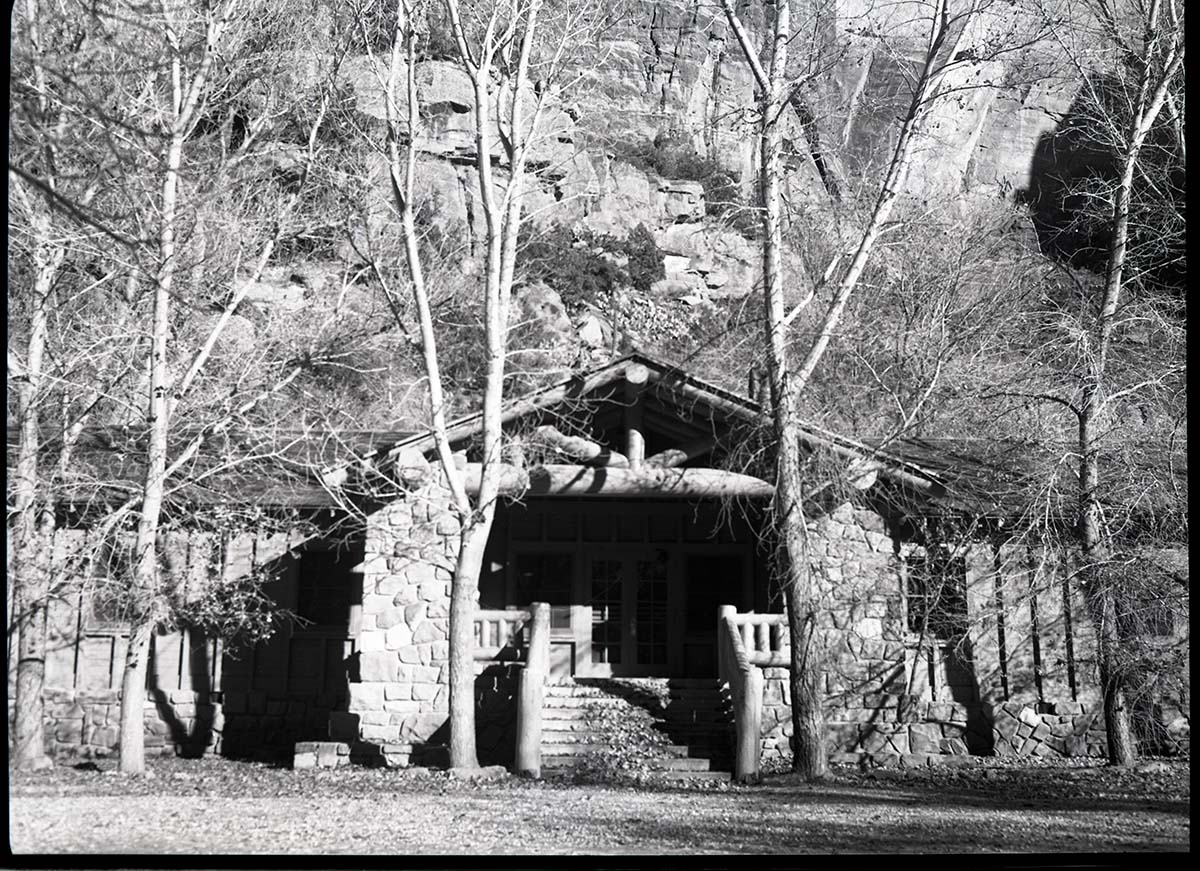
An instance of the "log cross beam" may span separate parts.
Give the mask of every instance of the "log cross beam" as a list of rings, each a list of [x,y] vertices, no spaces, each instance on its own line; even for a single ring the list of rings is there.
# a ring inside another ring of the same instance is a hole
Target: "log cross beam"
[[[717,440],[715,436],[707,436],[686,443],[682,445],[659,452],[646,458],[645,464],[666,468],[673,468],[679,466],[711,451],[715,447]]]

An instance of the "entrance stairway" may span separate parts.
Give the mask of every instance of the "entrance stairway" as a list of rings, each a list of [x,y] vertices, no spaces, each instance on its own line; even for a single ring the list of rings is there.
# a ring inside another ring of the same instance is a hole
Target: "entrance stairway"
[[[542,729],[542,768],[546,774],[568,773],[623,774],[652,771],[684,779],[729,779],[732,766],[732,730],[728,692],[714,679],[612,678],[581,678],[564,680],[545,688]]]

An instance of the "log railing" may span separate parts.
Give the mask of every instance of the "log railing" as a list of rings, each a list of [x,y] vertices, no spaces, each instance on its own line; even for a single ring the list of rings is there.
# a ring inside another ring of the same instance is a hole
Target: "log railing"
[[[478,610],[475,616],[476,660],[523,664],[518,687],[516,753],[514,766],[516,773],[534,777],[540,777],[544,687],[549,671],[550,605],[543,602],[535,602],[526,610]]]
[[[735,728],[734,781],[739,782],[755,782],[760,779],[762,710],[765,667],[786,667],[790,662],[786,616],[781,614],[738,614],[735,605],[721,605],[718,614],[718,646],[719,678],[729,685],[733,701]]]
[[[478,661],[516,661],[526,649],[529,639],[525,636],[531,631],[532,617],[531,610],[481,610],[476,611],[474,622],[475,628],[475,645],[474,658]]]

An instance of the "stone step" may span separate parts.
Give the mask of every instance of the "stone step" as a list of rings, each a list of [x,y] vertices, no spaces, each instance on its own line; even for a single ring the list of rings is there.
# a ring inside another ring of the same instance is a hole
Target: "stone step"
[[[542,750],[543,760],[549,757],[575,757],[595,754],[612,753],[614,748],[608,742],[595,742],[593,743],[585,743],[543,744]]]
[[[610,706],[629,706],[629,702],[619,697],[597,695],[583,697],[563,696],[544,697],[544,707],[562,707],[583,708],[591,705]]]
[[[681,779],[708,779],[719,780],[731,778],[731,771],[704,759],[675,758],[648,761],[646,767],[667,777],[677,776]],[[543,754],[542,769],[551,772],[566,772],[578,767],[576,757],[563,755],[557,756]]]
[[[556,720],[564,720],[587,721],[594,718],[598,713],[604,716],[611,716],[613,712],[618,712],[632,719],[654,721],[658,719],[645,710],[636,707],[624,708],[616,705],[606,706],[598,712],[591,710],[584,706],[565,705],[567,706],[543,706],[543,721]]]

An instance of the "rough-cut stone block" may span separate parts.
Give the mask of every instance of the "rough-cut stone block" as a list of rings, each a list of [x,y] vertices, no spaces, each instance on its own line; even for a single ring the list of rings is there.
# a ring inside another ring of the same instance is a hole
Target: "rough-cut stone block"
[[[902,767],[907,768],[923,768],[928,767],[930,758],[929,754],[921,753],[904,753],[900,758]]]
[[[419,591],[419,599],[429,602],[443,601],[448,599],[448,593],[447,586],[444,582],[438,581],[428,581],[420,584]]]
[[[418,587],[421,598],[430,601],[437,600],[441,596],[427,597],[424,588],[424,584],[439,585],[435,588],[430,588],[431,593],[439,593],[441,589],[435,566],[428,561],[411,562],[404,573],[407,582]]]
[[[374,710],[382,710],[384,699],[384,686],[379,683],[350,683],[349,688],[350,701],[348,707],[351,712]]]
[[[422,683],[412,685],[412,698],[419,701],[430,700],[436,697],[439,688],[437,684]]]
[[[422,706],[419,702],[411,701],[398,701],[394,702],[384,702],[388,709],[386,713],[386,723],[399,726],[406,722],[411,715],[415,714],[422,713]]]
[[[392,604],[398,607],[406,607],[419,601],[419,589],[415,586],[406,583],[395,595],[392,600]]]
[[[378,614],[382,613],[392,606],[392,597],[389,595],[379,595],[371,593],[363,596],[362,607],[364,614]]]
[[[444,640],[446,636],[432,621],[426,620],[418,625],[412,632],[412,640],[416,643],[429,643],[437,641]]]
[[[420,602],[417,602],[407,605],[403,609],[403,619],[411,630],[423,620],[424,620],[430,606],[428,603]]]
[[[414,635],[406,623],[401,620],[393,625],[386,631],[385,638],[385,648],[391,651],[397,651],[407,646],[412,643],[414,639]]]
[[[385,701],[410,700],[412,696],[412,688],[410,684],[406,683],[398,683],[385,686],[384,695]]]
[[[364,740],[375,742],[394,742],[400,740],[400,727],[392,725],[363,725],[361,728],[361,735]]]
[[[401,730],[401,741],[409,741],[417,743],[424,743],[446,722],[446,715],[438,713],[411,715],[406,721]]]
[[[298,750],[294,753],[293,760],[293,769],[299,770],[300,769],[313,768],[317,767],[317,753],[314,751],[302,751]]]
[[[395,652],[386,651],[365,651],[360,654],[360,677],[363,683],[395,683],[398,679],[397,675],[399,663]]]
[[[119,728],[115,725],[111,726],[104,726],[96,728],[91,735],[91,744],[108,748],[115,747],[119,741]]]
[[[997,716],[995,721],[992,725],[992,730],[1002,739],[1007,740],[1015,735],[1018,728],[1019,723],[1010,716]]]
[[[864,638],[878,638],[882,637],[882,621],[877,617],[872,616],[861,619],[856,622],[854,629],[856,633]]]
[[[390,629],[398,624],[404,623],[404,609],[393,605],[375,616],[377,629],[386,630]]]
[[[443,676],[443,668],[438,666],[424,665],[416,665],[411,666],[412,672],[412,676],[411,680],[415,683],[445,683],[448,679],[448,671]]]
[[[940,735],[936,737],[923,730],[921,726],[917,725],[910,728],[909,733],[909,739],[910,751],[914,753],[928,754],[941,753],[941,739]]]
[[[999,740],[994,743],[993,748],[995,755],[1004,757],[1016,755],[1016,751],[1012,744],[1005,740]]]
[[[1022,723],[1031,727],[1036,727],[1042,724],[1040,716],[1031,708],[1023,706],[1016,715],[1018,720]]]
[[[421,658],[420,653],[417,647],[412,644],[403,648],[398,651],[400,662],[408,664],[421,664]]]

